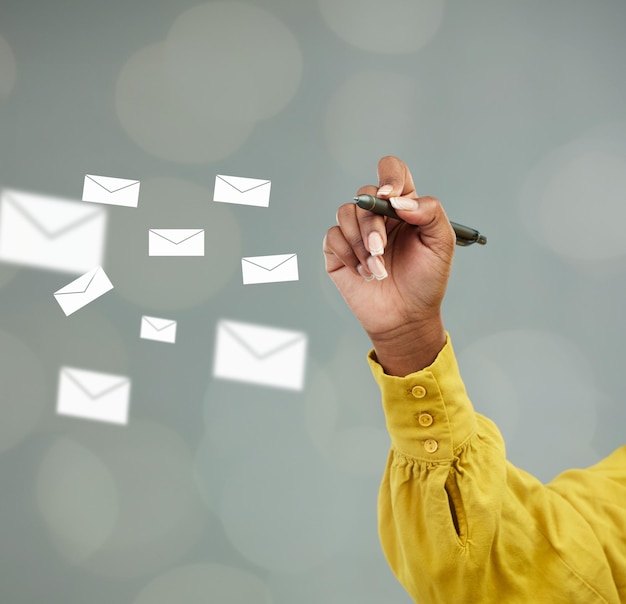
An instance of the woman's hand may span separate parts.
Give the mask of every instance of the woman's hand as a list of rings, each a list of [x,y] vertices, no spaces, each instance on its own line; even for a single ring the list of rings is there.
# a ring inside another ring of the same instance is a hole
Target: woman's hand
[[[337,213],[338,226],[331,227],[325,236],[323,245],[327,272],[366,331],[374,346],[378,360],[388,374],[405,375],[429,365],[445,343],[441,306],[450,273],[455,244],[455,234],[439,201],[431,197],[418,197],[409,169],[402,161],[395,157],[388,156],[381,159],[378,166],[379,186],[363,186],[358,192],[388,199],[405,222],[377,215],[350,203],[341,206]]]

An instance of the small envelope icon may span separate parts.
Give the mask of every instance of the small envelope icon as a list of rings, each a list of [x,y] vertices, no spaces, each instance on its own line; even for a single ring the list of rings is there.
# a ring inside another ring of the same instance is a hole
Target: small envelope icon
[[[227,320],[220,320],[217,326],[214,365],[214,377],[300,391],[303,387],[307,340],[306,333]]]
[[[105,208],[90,206],[80,202],[3,188],[0,192],[0,260],[8,262],[71,273],[81,274],[102,263],[103,258],[107,216]]]
[[[57,413],[80,418],[120,424],[126,424],[128,420],[128,415],[130,388],[130,379],[125,376],[103,373],[63,366],[60,370],[57,403]]]
[[[276,255],[249,257],[242,258],[242,266],[243,284],[274,283],[272,282],[294,281],[298,280],[297,254],[282,254]]]
[[[130,207],[137,207],[139,198],[140,181],[111,177],[91,175],[85,175],[82,198],[83,201],[114,205]]]
[[[141,323],[140,338],[170,343],[175,343],[176,338],[177,322],[175,320],[159,318],[147,316],[142,316]]]
[[[214,201],[219,202],[265,207],[269,207],[270,195],[271,181],[242,177],[221,175],[217,175],[215,180],[214,197]]]
[[[149,256],[204,256],[204,229],[149,229]]]
[[[68,316],[104,294],[112,289],[113,286],[108,277],[102,268],[98,266],[62,288],[53,294],[66,316]]]

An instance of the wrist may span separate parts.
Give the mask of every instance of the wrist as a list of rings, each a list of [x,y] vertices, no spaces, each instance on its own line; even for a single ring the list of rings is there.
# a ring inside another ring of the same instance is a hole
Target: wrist
[[[386,374],[402,377],[414,372],[419,371],[432,364],[446,343],[446,334],[442,318],[438,317],[428,322],[418,325],[404,326],[400,329],[374,337],[370,336],[378,363],[382,366]]]

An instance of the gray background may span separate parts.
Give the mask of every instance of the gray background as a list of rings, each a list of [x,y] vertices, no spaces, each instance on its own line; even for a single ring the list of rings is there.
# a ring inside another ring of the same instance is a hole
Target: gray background
[[[0,186],[80,200],[84,173],[142,180],[139,208],[110,207],[105,267],[116,289],[70,317],[64,317],[51,294],[72,279],[66,274],[0,263],[0,602],[10,604],[322,603],[409,603],[381,555],[376,533],[376,494],[389,447],[378,395],[365,361],[369,343],[324,272],[320,243],[339,206],[361,185],[376,182],[376,162],[385,154],[397,154],[411,166],[419,193],[439,196],[452,219],[478,228],[490,238],[487,247],[458,248],[444,313],[473,404],[500,425],[512,461],[545,481],[568,467],[590,465],[624,442],[623,365],[626,192],[626,4],[621,0],[480,1],[262,0],[248,2],[0,0]],[[216,322],[222,318],[305,331],[309,342],[304,390],[298,392],[214,379],[212,373]],[[129,425],[117,426],[58,416],[55,411],[58,370],[63,364],[130,376],[133,382]],[[205,227],[208,245],[205,258],[147,258],[146,229],[154,227]],[[298,282],[242,286],[240,257],[297,252],[301,276]],[[272,180],[270,207],[259,208],[212,203],[216,173]],[[175,346],[138,339],[141,314],[178,319],[178,339]]]

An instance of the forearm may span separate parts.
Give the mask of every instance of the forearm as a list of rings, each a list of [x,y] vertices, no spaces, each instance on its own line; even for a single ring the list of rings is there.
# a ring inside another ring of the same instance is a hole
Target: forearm
[[[442,318],[438,316],[432,320],[418,325],[410,326],[404,326],[394,332],[371,337],[377,362],[384,368],[385,374],[402,377],[423,369],[432,364],[446,343],[446,335]]]

